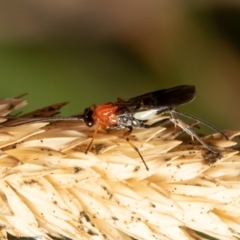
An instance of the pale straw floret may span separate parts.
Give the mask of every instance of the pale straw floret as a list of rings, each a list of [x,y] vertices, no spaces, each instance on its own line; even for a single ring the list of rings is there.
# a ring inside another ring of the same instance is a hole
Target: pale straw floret
[[[13,127],[0,127],[0,134],[0,231],[0,239],[6,237],[8,233],[15,236],[23,236],[38,239],[53,239],[53,237],[76,239],[145,239],[150,240],[203,239],[195,231],[201,232],[222,240],[236,239],[240,237],[240,156],[237,151],[233,149],[235,142],[221,138],[220,134],[215,134],[203,137],[204,141],[220,151],[220,155],[212,153],[197,142],[191,143],[191,139],[181,141],[176,137],[180,130],[170,123],[166,128],[160,127],[149,129],[135,129],[130,137],[141,153],[149,168],[148,172],[138,154],[126,141],[122,136],[123,130],[99,131],[88,154],[84,153],[90,141],[94,128],[89,128],[79,121],[57,121],[49,124],[45,122],[29,123]],[[0,102],[0,116],[11,113],[9,111],[23,107],[27,103],[20,99],[5,99]],[[58,104],[41,112],[37,111],[38,116],[48,116],[57,112]],[[225,134],[231,139],[240,133],[226,130]],[[22,120],[7,121],[1,118],[1,123],[10,125]]]

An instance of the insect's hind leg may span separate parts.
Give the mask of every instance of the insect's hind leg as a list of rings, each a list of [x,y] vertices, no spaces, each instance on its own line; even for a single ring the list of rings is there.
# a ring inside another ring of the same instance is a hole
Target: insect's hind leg
[[[179,119],[174,112],[170,112],[170,113],[172,117],[172,118],[168,119],[176,125],[178,126],[185,132],[192,137],[193,140],[194,138],[205,147],[210,151],[214,153],[218,153],[218,152],[214,150],[201,139],[195,132],[190,129],[192,127],[190,126]]]

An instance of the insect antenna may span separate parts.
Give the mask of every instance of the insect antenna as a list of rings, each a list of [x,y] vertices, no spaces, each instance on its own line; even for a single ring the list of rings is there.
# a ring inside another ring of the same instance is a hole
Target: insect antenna
[[[178,111],[174,109],[174,110],[171,111],[182,116],[186,117],[190,119],[192,119],[202,124],[215,131],[221,134],[225,139],[229,140],[227,136],[222,132],[218,129],[206,122],[198,118],[192,116],[188,114],[181,112]]]
[[[11,125],[1,124],[0,123],[0,127],[14,127],[23,125],[28,123],[41,122],[53,121],[68,120],[83,120],[83,116],[81,115],[77,117],[62,117],[58,116],[54,117],[43,117],[29,118],[25,117],[7,116],[0,116],[0,118],[6,119],[9,120],[25,120],[24,122],[12,124]]]

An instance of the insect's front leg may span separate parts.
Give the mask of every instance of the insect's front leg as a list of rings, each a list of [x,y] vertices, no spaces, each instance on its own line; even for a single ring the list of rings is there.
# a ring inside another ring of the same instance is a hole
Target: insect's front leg
[[[87,154],[93,142],[94,138],[95,138],[98,131],[101,127],[98,123],[98,125],[96,127],[92,136],[92,138],[85,152],[85,154]]]

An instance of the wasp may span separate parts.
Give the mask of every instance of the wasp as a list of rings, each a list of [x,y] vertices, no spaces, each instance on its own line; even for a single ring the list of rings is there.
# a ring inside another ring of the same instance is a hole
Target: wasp
[[[8,126],[11,127],[31,122],[65,120],[76,120],[83,121],[89,127],[96,126],[91,140],[85,152],[86,154],[88,152],[99,129],[107,130],[108,129],[127,129],[123,136],[126,140],[133,148],[137,152],[148,171],[149,169],[137,147],[132,143],[128,137],[132,132],[134,128],[150,128],[159,126],[163,124],[163,120],[158,121],[149,126],[147,122],[158,115],[169,114],[170,118],[168,120],[172,122],[192,137],[199,141],[202,145],[212,152],[218,153],[209,146],[192,130],[190,126],[177,117],[181,115],[194,120],[205,125],[210,128],[220,133],[224,137],[228,139],[221,131],[207,123],[190,115],[175,110],[175,107],[193,101],[196,95],[195,86],[189,85],[182,85],[171,88],[159,90],[151,92],[129,99],[124,99],[118,98],[116,102],[110,102],[89,108],[86,108],[83,113],[75,117],[53,117],[39,118],[25,119],[27,118],[5,116],[1,118],[14,119],[24,119],[28,121],[23,123]]]

